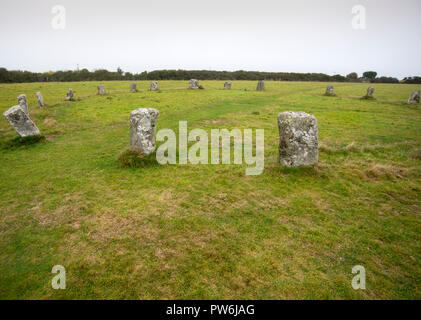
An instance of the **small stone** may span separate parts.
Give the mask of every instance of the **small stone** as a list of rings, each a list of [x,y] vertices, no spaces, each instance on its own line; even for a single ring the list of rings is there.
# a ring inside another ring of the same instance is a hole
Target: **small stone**
[[[260,91],[265,91],[265,81],[263,80],[259,80],[257,85],[257,89],[255,90]]]
[[[150,91],[157,91],[159,89],[158,84],[158,82],[156,81],[152,81],[150,84]]]
[[[137,88],[137,84],[135,83],[131,83],[130,90],[132,92],[137,92],[138,91]]]
[[[12,107],[3,113],[4,116],[10,124],[16,131],[21,137],[26,137],[30,136],[41,135],[39,130],[34,123],[29,117],[29,116],[23,109],[21,105],[17,105]]]
[[[374,91],[375,91],[374,87],[369,87],[367,90],[366,98],[373,98]]]
[[[98,95],[104,95],[106,94],[105,87],[102,85],[98,85]]]
[[[224,83],[224,89],[229,89],[227,90],[231,89],[231,82],[228,82],[228,81]]]
[[[330,96],[335,96],[334,87],[333,85],[329,85],[326,90],[326,91],[325,95]]]
[[[411,95],[408,101],[408,104],[419,103],[420,103],[420,90],[415,90]]]
[[[69,89],[65,99],[67,101],[74,101],[74,93],[72,89]]]
[[[133,110],[130,114],[130,144],[131,148],[139,151],[145,155],[149,155],[155,151],[155,139],[156,123],[159,115],[159,111],[155,109],[151,108],[138,108],[140,109]]]
[[[42,92],[36,92],[36,96],[38,101],[38,104],[40,107],[44,107],[45,106],[42,94],[40,93]]]
[[[199,81],[196,79],[191,79],[189,82],[189,88],[192,89],[199,89]]]
[[[17,97],[18,103],[22,108],[22,109],[25,113],[29,115],[29,111],[27,99],[25,94],[22,94]]]
[[[315,116],[302,112],[294,112],[289,111],[278,114],[278,126],[280,138],[279,145],[279,158],[281,166],[291,167],[295,167],[316,164],[318,161],[318,124]]]

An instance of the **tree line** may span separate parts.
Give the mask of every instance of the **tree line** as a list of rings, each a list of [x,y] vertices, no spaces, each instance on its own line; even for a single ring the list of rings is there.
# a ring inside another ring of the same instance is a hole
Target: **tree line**
[[[388,77],[377,77],[377,73],[373,71],[367,71],[360,77],[354,72],[344,76],[339,74],[331,76],[323,73],[292,73],[280,72],[236,71],[221,71],[199,70],[159,70],[148,72],[146,71],[134,74],[129,72],[123,72],[120,67],[114,72],[103,69],[91,71],[86,69],[61,71],[54,71],[38,73],[26,71],[14,70],[8,70],[5,68],[0,68],[0,83],[46,82],[98,81],[123,80],[187,80],[191,79],[208,80],[257,80],[290,81],[308,81],[331,82],[361,82],[384,83],[397,83],[401,82],[396,78]],[[421,83],[421,77],[409,77],[401,81],[405,83]]]

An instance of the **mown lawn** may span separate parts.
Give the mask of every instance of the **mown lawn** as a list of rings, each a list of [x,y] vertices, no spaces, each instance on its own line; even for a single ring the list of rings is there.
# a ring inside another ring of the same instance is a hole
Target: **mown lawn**
[[[0,119],[0,298],[7,299],[387,299],[421,299],[421,105],[405,105],[410,93],[418,86],[375,84],[375,101],[359,100],[366,92],[367,84],[335,84],[336,97],[322,96],[328,83],[266,82],[266,92],[255,92],[256,82],[234,81],[232,91],[223,91],[223,81],[202,81],[205,90],[187,90],[187,81],[159,81],[161,92],[148,92],[149,82],[138,82],[139,93],[129,93],[130,82],[105,82],[107,96],[96,96],[98,82],[63,83],[0,84],[0,112],[18,103],[16,96],[24,92],[28,96],[31,116],[47,139],[35,145],[19,146],[10,144],[17,135],[4,118]],[[177,129],[179,120],[188,121],[188,128],[265,129],[265,171],[259,176],[245,176],[246,165],[160,165],[134,169],[122,168],[117,161],[118,155],[129,147],[129,111],[141,107],[159,108],[158,130],[164,128]],[[319,123],[320,155],[318,166],[286,170],[277,164],[277,113],[287,110],[308,112],[315,115]],[[355,264],[365,266],[367,274],[367,289],[357,291],[351,288],[352,268]],[[66,290],[53,290],[51,267],[58,264],[63,265],[67,273]],[[35,94],[40,89],[48,106],[42,109],[37,106]],[[73,88],[78,101],[63,102],[68,88]]]

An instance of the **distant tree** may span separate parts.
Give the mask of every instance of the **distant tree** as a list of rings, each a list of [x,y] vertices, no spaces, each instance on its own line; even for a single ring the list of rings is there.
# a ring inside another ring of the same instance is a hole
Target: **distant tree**
[[[345,77],[350,81],[354,81],[358,80],[358,74],[355,72],[353,72],[349,74]]]
[[[373,71],[367,71],[363,73],[363,77],[367,78],[371,80],[374,80],[377,76],[377,72]]]

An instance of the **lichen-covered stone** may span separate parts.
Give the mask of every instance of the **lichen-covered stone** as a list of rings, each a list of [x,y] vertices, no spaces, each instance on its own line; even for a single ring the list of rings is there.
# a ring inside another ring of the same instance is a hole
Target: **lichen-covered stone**
[[[265,89],[265,82],[263,80],[259,80],[257,85],[257,89],[255,90],[260,91],[264,91]]]
[[[155,151],[155,139],[156,123],[159,115],[159,111],[155,109],[151,108],[138,108],[140,109],[133,110],[130,114],[130,145],[132,149],[140,151],[143,155],[149,155]]]
[[[72,89],[69,89],[66,96],[65,100],[68,101],[74,101],[74,93]]]
[[[22,94],[17,97],[18,103],[21,107],[24,112],[29,115],[29,111],[27,99],[25,94]]]
[[[374,87],[369,87],[367,90],[367,92],[366,97],[369,98],[373,98],[374,91],[375,91]]]
[[[231,89],[231,82],[228,82],[228,81],[224,83],[224,89],[229,89],[227,90]]]
[[[99,85],[97,86],[98,90],[98,95],[104,95],[106,94],[105,87],[103,85]]]
[[[12,107],[3,113],[4,116],[10,124],[16,131],[21,137],[26,137],[30,136],[41,135],[39,130],[34,123],[29,117],[29,116],[23,109],[21,105],[17,105]]]
[[[189,88],[192,89],[199,89],[199,80],[195,79],[191,79],[189,82]]]
[[[36,92],[36,96],[38,101],[38,104],[40,107],[44,107],[45,104],[44,103],[43,97],[41,93],[42,92]]]
[[[159,89],[158,82],[154,81],[153,80],[150,84],[150,91],[155,91]]]
[[[329,85],[326,90],[325,96],[326,95],[331,96],[335,96],[334,87],[333,85]]]
[[[415,90],[411,95],[408,101],[408,104],[419,103],[420,103],[420,90]]]
[[[138,91],[137,88],[137,84],[135,83],[131,83],[130,90],[132,92],[137,92]]]
[[[295,167],[316,164],[318,161],[318,124],[315,116],[302,112],[294,112],[289,111],[278,114],[278,126],[280,138],[279,145],[279,161],[282,166],[291,167]]]

